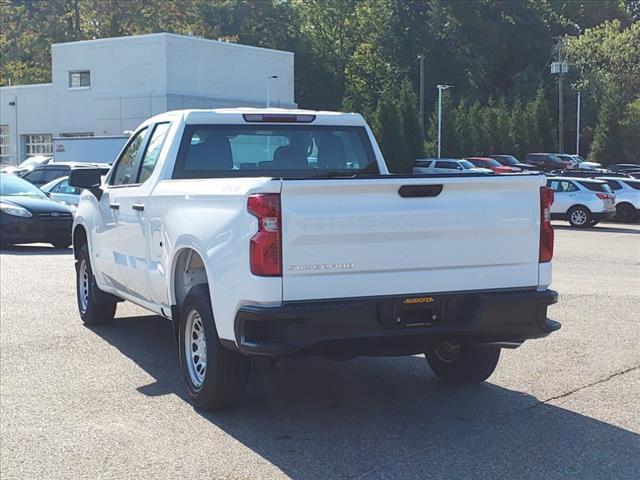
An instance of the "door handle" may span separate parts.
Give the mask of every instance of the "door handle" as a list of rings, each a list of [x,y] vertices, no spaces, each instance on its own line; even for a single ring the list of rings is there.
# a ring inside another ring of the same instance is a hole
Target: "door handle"
[[[144,211],[145,208],[144,204],[140,203],[136,203],[132,204],[132,209],[138,211]]]
[[[119,210],[120,206],[120,204],[116,203],[111,203],[110,206],[111,209],[115,210]]]
[[[401,197],[405,198],[428,197],[433,197],[438,196],[441,192],[443,188],[443,184],[433,184],[429,185],[407,185],[401,186],[398,192]]]

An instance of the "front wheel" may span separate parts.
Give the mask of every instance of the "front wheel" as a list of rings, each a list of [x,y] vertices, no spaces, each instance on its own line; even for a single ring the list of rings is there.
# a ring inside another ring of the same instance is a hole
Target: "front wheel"
[[[570,209],[567,216],[569,222],[572,227],[583,228],[589,226],[592,220],[592,216],[590,211],[586,208],[582,206],[575,206]]]
[[[94,325],[107,323],[113,320],[114,318],[117,305],[116,298],[111,295],[100,290],[96,284],[91,265],[87,245],[83,245],[79,250],[76,262],[77,286],[77,299],[78,307],[82,321],[87,325]]]
[[[496,368],[500,354],[500,348],[488,346],[466,346],[458,345],[447,342],[440,342],[424,354],[434,374],[444,383],[462,385],[474,384],[482,382],[489,378]]]
[[[237,352],[223,347],[219,340],[215,326],[208,287],[204,285],[197,285],[190,290],[180,308],[181,317],[179,335],[179,344],[181,367],[187,386],[189,396],[194,406],[207,411],[214,411],[234,406],[240,402],[246,389],[250,366],[250,359]]]

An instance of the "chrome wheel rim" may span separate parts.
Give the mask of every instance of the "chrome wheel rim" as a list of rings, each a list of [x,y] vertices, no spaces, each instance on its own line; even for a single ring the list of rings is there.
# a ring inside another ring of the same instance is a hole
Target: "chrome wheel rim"
[[[199,313],[195,310],[191,310],[187,316],[185,328],[185,360],[190,381],[196,389],[202,386],[206,374],[207,360],[206,338],[202,319]]]
[[[441,361],[445,363],[451,363],[455,361],[459,354],[461,349],[460,345],[453,344],[448,342],[440,342],[435,345],[434,349],[434,353],[437,358]]]
[[[573,223],[577,225],[581,225],[585,224],[587,220],[587,216],[585,212],[581,210],[575,210],[571,215],[571,219]]]
[[[90,286],[88,266],[86,260],[82,259],[80,263],[78,277],[78,291],[80,302],[80,307],[82,312],[86,312],[88,306],[89,300],[89,290]]]

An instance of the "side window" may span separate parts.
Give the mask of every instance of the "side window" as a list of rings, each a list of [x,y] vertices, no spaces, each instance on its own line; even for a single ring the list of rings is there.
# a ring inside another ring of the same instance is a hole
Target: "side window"
[[[74,195],[78,195],[81,193],[81,189],[74,187],[70,186],[67,179],[62,181],[51,190],[54,193],[69,194]]]
[[[457,168],[457,164],[453,162],[443,161],[437,161],[435,167],[438,168],[451,169],[455,169]]]
[[[607,183],[612,190],[621,190],[622,188],[622,187],[619,182],[611,180],[607,180]]]
[[[44,169],[44,176],[43,181],[46,183],[64,176],[68,175],[68,170],[61,168],[50,168],[48,169]]]
[[[148,130],[148,127],[140,131],[133,137],[120,157],[113,173],[110,178],[109,184],[115,186],[122,185],[135,184],[140,158],[141,150],[145,142]]]
[[[563,191],[566,192],[572,192],[580,190],[572,182],[566,181],[561,183],[563,184]]]
[[[168,123],[160,123],[155,126],[142,160],[141,168],[138,180],[138,183],[143,183],[150,177],[154,169],[161,151],[166,136],[169,129],[170,124]]]
[[[562,191],[560,186],[560,182],[557,180],[547,181],[547,186],[549,186],[553,191],[558,192]]]
[[[37,183],[42,181],[44,175],[44,171],[41,169],[34,169],[34,170],[21,177],[28,181],[32,183]]]

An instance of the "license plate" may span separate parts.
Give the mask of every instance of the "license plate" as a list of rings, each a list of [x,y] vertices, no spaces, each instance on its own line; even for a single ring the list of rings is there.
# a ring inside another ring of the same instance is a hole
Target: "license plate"
[[[440,300],[430,296],[409,296],[396,301],[394,305],[394,321],[397,326],[409,328],[429,327],[442,320],[442,303]]]

